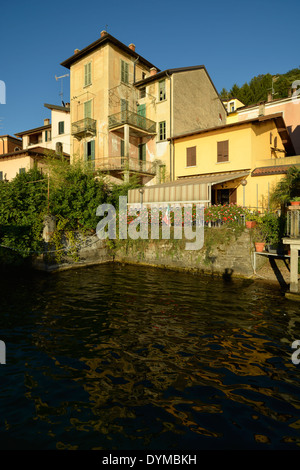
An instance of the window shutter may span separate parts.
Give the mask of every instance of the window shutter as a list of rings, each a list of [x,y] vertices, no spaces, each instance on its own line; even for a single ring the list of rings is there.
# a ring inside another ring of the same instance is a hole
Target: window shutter
[[[121,61],[121,82],[126,83],[130,82],[129,81],[129,64],[122,60]]]
[[[91,146],[91,151],[90,160],[94,161],[95,159],[95,142],[94,140],[90,142]]]
[[[229,156],[228,149],[228,140],[226,141],[222,141],[217,143],[217,162],[221,162],[228,161],[228,154]]]
[[[90,85],[91,83],[91,62],[84,66],[84,74],[85,72],[84,82],[85,86]]]
[[[187,153],[186,152],[187,158],[186,165],[187,167],[192,166],[196,166],[196,147],[191,147],[186,149]]]
[[[91,100],[84,103],[84,117],[87,118],[91,118],[92,114],[92,105],[91,107],[92,103]]]

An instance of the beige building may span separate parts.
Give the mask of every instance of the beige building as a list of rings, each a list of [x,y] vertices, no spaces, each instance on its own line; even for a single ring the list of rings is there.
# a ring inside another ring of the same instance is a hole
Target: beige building
[[[45,104],[45,107],[51,110],[51,119],[45,119],[43,126],[25,131],[15,134],[17,138],[9,136],[0,136],[0,180],[7,181],[11,180],[18,174],[33,168],[36,164],[41,169],[45,168],[46,164],[47,156],[53,151],[63,155],[69,160],[70,142],[70,108],[67,106],[60,106]]]
[[[203,66],[167,70],[162,72],[136,52],[134,43],[127,46],[103,30],[99,39],[82,50],[75,49],[74,55],[60,64],[70,69],[71,148],[70,153],[73,159],[79,158],[89,162],[91,167],[111,174],[119,178],[126,177],[131,174],[139,174],[144,183],[153,183],[174,178],[172,145],[168,139],[175,133],[186,132],[224,124],[226,120],[226,111],[212,82]]]
[[[15,134],[18,137],[22,139],[22,149],[32,149],[38,147],[42,147],[46,149],[70,154],[70,111],[69,102],[65,106],[60,106],[48,104],[44,104],[45,107],[51,111],[51,119],[44,119],[44,125],[40,127],[20,132]]]

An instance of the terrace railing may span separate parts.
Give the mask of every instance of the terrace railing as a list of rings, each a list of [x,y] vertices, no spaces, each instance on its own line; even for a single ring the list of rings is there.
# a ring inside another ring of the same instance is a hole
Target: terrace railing
[[[125,124],[128,124],[134,127],[141,129],[146,132],[152,134],[156,134],[156,123],[153,121],[145,117],[133,112],[128,110],[125,110],[118,113],[109,116],[109,129],[114,129],[112,128],[118,127]]]

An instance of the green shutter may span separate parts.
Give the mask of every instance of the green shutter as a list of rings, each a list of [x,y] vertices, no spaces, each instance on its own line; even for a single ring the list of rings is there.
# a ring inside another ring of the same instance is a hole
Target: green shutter
[[[91,118],[92,116],[92,101],[90,100],[84,103],[84,117],[87,118]]]
[[[143,105],[138,105],[137,111],[138,115],[145,117],[146,117],[146,104],[141,104]]]
[[[60,134],[64,134],[64,121],[62,121],[58,123],[58,133]]]
[[[87,86],[91,84],[91,62],[84,66],[84,85]]]
[[[129,83],[129,64],[122,60],[121,61],[121,82],[125,83]]]

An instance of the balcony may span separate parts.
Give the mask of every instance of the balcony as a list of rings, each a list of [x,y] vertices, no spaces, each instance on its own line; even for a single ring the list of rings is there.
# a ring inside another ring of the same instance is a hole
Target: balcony
[[[84,137],[96,135],[96,120],[95,120],[91,118],[85,118],[83,119],[72,123],[71,130],[72,135],[78,139],[80,139]]]
[[[109,116],[108,121],[110,131],[111,130],[116,129],[121,127],[127,124],[136,131],[136,133],[138,136],[146,134],[155,135],[156,133],[156,123],[153,121],[145,117],[133,112],[128,110],[125,110],[118,113]]]
[[[128,171],[134,173],[149,175],[156,175],[156,167],[154,163],[146,161],[142,161],[138,159],[122,157],[109,157],[104,159],[97,165],[97,169],[99,169],[102,171],[108,171],[113,172]]]

